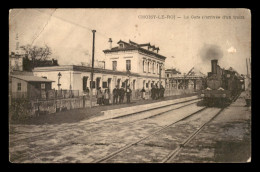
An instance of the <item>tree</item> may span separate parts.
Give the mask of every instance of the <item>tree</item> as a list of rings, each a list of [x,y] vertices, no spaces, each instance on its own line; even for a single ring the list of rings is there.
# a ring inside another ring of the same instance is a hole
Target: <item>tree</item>
[[[34,46],[28,45],[24,45],[26,46],[21,46],[20,48],[25,51],[25,55],[27,56],[29,60],[32,60],[32,67],[34,67],[37,62],[40,61],[45,61],[49,58],[52,53],[52,52],[49,46],[47,45],[46,45],[43,47]]]

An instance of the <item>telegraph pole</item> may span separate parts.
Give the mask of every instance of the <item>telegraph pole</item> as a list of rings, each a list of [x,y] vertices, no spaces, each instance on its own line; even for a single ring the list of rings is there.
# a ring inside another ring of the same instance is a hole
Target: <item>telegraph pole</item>
[[[162,68],[161,70],[161,65],[159,65],[159,88],[161,88],[161,72]]]
[[[249,63],[248,67],[249,65],[249,74],[251,78],[251,59],[249,58],[248,57]]]
[[[93,80],[94,66],[94,57],[95,43],[95,34],[96,30],[92,30],[93,34],[93,40],[92,55],[92,64],[91,73],[91,77],[90,92],[90,108],[92,108],[92,100],[93,88],[92,90]]]
[[[246,57],[246,62],[247,72],[247,76],[249,76],[248,68],[248,64],[247,59]]]

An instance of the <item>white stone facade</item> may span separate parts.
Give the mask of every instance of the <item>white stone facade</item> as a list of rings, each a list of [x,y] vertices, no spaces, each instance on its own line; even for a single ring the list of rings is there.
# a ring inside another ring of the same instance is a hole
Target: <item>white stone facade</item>
[[[95,81],[95,89],[92,90],[95,95],[97,87],[101,87],[103,91],[103,82],[105,82],[110,90],[113,90],[117,84],[120,88],[124,82],[124,86],[130,84],[130,88],[134,91],[136,90],[140,90],[144,87],[147,91],[151,89],[152,83],[159,86],[159,82],[161,79],[161,85],[165,88],[165,58],[160,58],[161,55],[157,55],[156,53],[146,53],[141,51],[132,49],[132,50],[119,51],[111,52],[104,52],[106,56],[105,63],[105,69],[97,68],[94,69],[93,81]],[[46,77],[51,80],[55,81],[52,86],[54,89],[58,89],[58,75],[60,72],[61,76],[59,81],[61,85],[59,89],[68,90],[70,89],[75,90],[79,90],[82,95],[84,92],[84,88],[86,87],[90,88],[91,72],[91,67],[70,65],[63,66],[41,67],[36,67],[33,71],[33,75],[41,77]],[[131,69],[127,73],[127,60],[131,60]],[[117,65],[116,70],[113,70],[113,61],[116,61]],[[84,76],[86,81],[84,86],[83,84],[83,80]],[[161,65],[161,77],[159,70]]]

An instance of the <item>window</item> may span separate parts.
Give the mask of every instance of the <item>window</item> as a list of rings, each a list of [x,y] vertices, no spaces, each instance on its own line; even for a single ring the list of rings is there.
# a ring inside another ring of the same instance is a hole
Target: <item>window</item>
[[[126,60],[126,70],[131,70],[131,60]]]
[[[45,89],[45,83],[41,83],[41,89]]]
[[[102,82],[102,88],[108,88],[108,83],[106,82]]]
[[[19,68],[19,66],[18,61],[15,61],[15,69],[18,70]]]
[[[169,77],[169,74],[167,74],[167,77]]]
[[[117,61],[112,61],[112,66],[114,71],[117,70]]]
[[[17,83],[17,91],[21,91],[21,83]]]
[[[152,72],[155,73],[154,62],[152,65]]]
[[[119,45],[120,48],[123,48],[124,46],[123,42],[122,44],[121,42]]]
[[[83,90],[86,91],[87,89],[87,83],[88,77],[84,76],[83,79]]]
[[[148,74],[150,71],[150,62],[148,62]]]
[[[95,81],[91,82],[93,81],[90,81],[90,86],[91,88],[95,88]]]

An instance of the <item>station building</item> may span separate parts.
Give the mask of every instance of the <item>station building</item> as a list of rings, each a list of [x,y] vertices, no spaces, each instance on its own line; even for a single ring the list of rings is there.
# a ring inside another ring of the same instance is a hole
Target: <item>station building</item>
[[[143,88],[147,91],[151,89],[153,85],[157,84],[160,87],[160,83],[165,88],[165,61],[166,57],[159,54],[159,47],[154,46],[149,43],[145,44],[138,44],[129,40],[129,42],[119,41],[117,47],[112,47],[112,39],[109,40],[110,48],[103,51],[105,55],[105,59],[104,68],[94,68],[93,83],[93,93],[96,94],[97,88],[101,87],[102,90],[108,88],[112,90],[117,86],[122,87],[126,87],[128,84],[133,91],[141,90]],[[55,84],[53,84],[53,88],[59,90],[59,89],[66,90],[79,90],[79,94],[82,95],[90,88],[91,74],[91,67],[75,65],[63,65],[59,66],[39,67],[34,68],[33,73],[35,76],[42,77],[55,81]]]
[[[9,88],[11,92],[12,98],[24,98],[35,99],[43,97],[41,96],[46,96],[46,92],[47,92],[52,89],[52,82],[55,82],[41,77],[25,75],[10,75],[11,85],[10,83],[10,88]]]
[[[24,56],[19,54],[15,54],[13,51],[9,57],[9,70],[10,72],[17,71],[23,71],[23,58]]]

